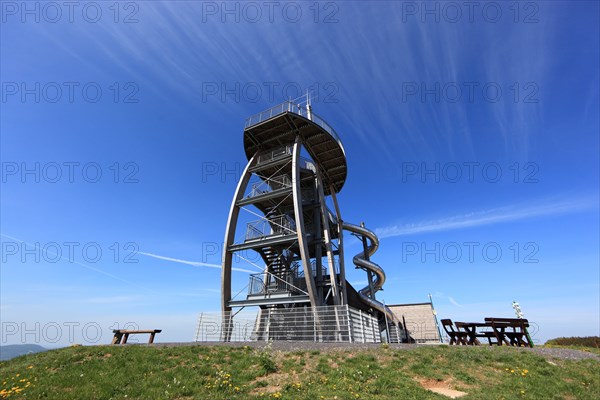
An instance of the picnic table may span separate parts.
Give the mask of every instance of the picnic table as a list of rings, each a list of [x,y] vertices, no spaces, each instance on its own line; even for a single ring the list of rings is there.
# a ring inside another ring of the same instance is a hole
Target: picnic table
[[[454,322],[458,330],[463,330],[468,336],[467,345],[478,345],[482,343],[477,338],[487,338],[489,345],[500,345],[504,342],[505,344],[510,345],[510,342],[506,339],[505,332],[507,325],[499,323],[498,324],[494,324],[487,322],[482,323],[474,322]],[[478,328],[484,328],[484,330],[478,330]]]
[[[522,347],[520,346],[529,347],[533,347],[533,344],[527,330],[529,324],[527,319],[513,318],[485,318],[486,323],[491,324],[494,330],[500,330],[508,342],[507,345]]]
[[[485,318],[485,322],[455,322],[456,330],[452,327],[452,320],[443,320],[443,325],[450,338],[450,344],[463,345],[481,345],[479,338],[483,338],[487,339],[489,345],[502,345],[522,347],[521,346],[533,347],[533,344],[528,334],[527,329],[529,326],[528,320],[524,319],[506,318]]]

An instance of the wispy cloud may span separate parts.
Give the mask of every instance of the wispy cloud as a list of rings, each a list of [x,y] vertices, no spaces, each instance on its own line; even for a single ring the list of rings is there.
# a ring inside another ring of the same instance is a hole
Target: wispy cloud
[[[130,303],[138,301],[144,298],[140,296],[107,296],[105,297],[99,297],[89,298],[85,300],[90,303],[97,304],[119,304]]]
[[[450,302],[452,304],[459,307],[464,307],[458,303],[453,297],[449,296],[448,295],[448,299]]]
[[[388,226],[376,229],[377,235],[381,238],[385,238],[424,233],[470,228],[539,217],[557,215],[581,211],[596,208],[598,207],[598,198],[584,197],[579,199],[548,202],[549,201],[532,204],[522,205],[514,205],[433,220],[410,224]]]
[[[464,307],[464,306],[460,304],[451,296],[445,294],[441,292],[436,292],[433,296],[433,297],[441,299],[444,299],[448,301],[453,305],[459,307]]]
[[[146,291],[155,292],[150,289],[116,275],[110,273],[98,268],[91,266],[90,265],[66,258],[61,255],[51,251],[45,250],[46,254],[52,257],[57,257],[61,260],[67,262],[77,265],[89,270],[105,276],[139,288]],[[30,248],[35,248],[39,245],[32,243],[28,242],[12,236],[6,234],[0,233],[1,237],[7,238],[24,244]]]
[[[206,263],[202,262],[192,261],[175,258],[163,256],[151,253],[143,252],[138,252],[137,254],[143,255],[157,259],[167,261],[188,265],[196,267],[204,267],[221,269],[221,265],[219,264]],[[232,271],[251,273],[255,273],[256,271],[240,268],[232,267]]]

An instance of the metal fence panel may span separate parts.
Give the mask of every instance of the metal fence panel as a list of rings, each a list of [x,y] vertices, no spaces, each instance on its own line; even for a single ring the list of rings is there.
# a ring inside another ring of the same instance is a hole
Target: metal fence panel
[[[282,308],[268,309],[260,309],[254,313],[204,313],[200,314],[193,341],[221,341],[224,337],[229,336],[229,341],[265,341],[269,340],[280,341],[342,342],[381,343],[378,320],[370,314],[345,306],[306,307],[287,309]],[[229,335],[224,335],[224,329],[227,325],[225,321],[229,321]]]

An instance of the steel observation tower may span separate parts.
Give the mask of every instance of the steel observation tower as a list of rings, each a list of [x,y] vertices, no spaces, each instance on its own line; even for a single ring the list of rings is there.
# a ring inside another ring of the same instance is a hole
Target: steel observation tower
[[[222,261],[222,341],[233,340],[235,309],[251,306],[260,307],[252,335],[255,340],[381,341],[401,342],[409,339],[397,317],[375,297],[385,282],[385,274],[382,268],[370,260],[380,244],[377,235],[364,227],[343,222],[337,197],[345,182],[347,174],[347,162],[343,145],[335,130],[312,111],[308,93],[301,102],[287,101],[246,119],[243,140],[248,161],[234,193],[226,228]],[[232,298],[232,267],[234,256],[244,251],[256,251],[264,263],[264,271],[250,275],[247,296],[241,299]],[[349,232],[363,242],[363,251],[353,257],[353,264],[367,272],[368,285],[357,291],[347,282],[344,261],[344,231]],[[241,211],[249,212],[256,220],[240,224]]]

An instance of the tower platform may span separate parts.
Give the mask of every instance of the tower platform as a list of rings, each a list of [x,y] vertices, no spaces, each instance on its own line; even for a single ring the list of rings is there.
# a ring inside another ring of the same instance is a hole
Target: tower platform
[[[320,168],[323,180],[325,194],[329,196],[331,187],[337,193],[341,190],[345,182],[347,174],[347,166],[345,153],[342,143],[334,129],[321,118],[307,109],[288,101],[280,104],[246,119],[244,133],[244,148],[248,161],[255,153],[281,148],[294,142],[296,137],[300,136],[304,147]]]

